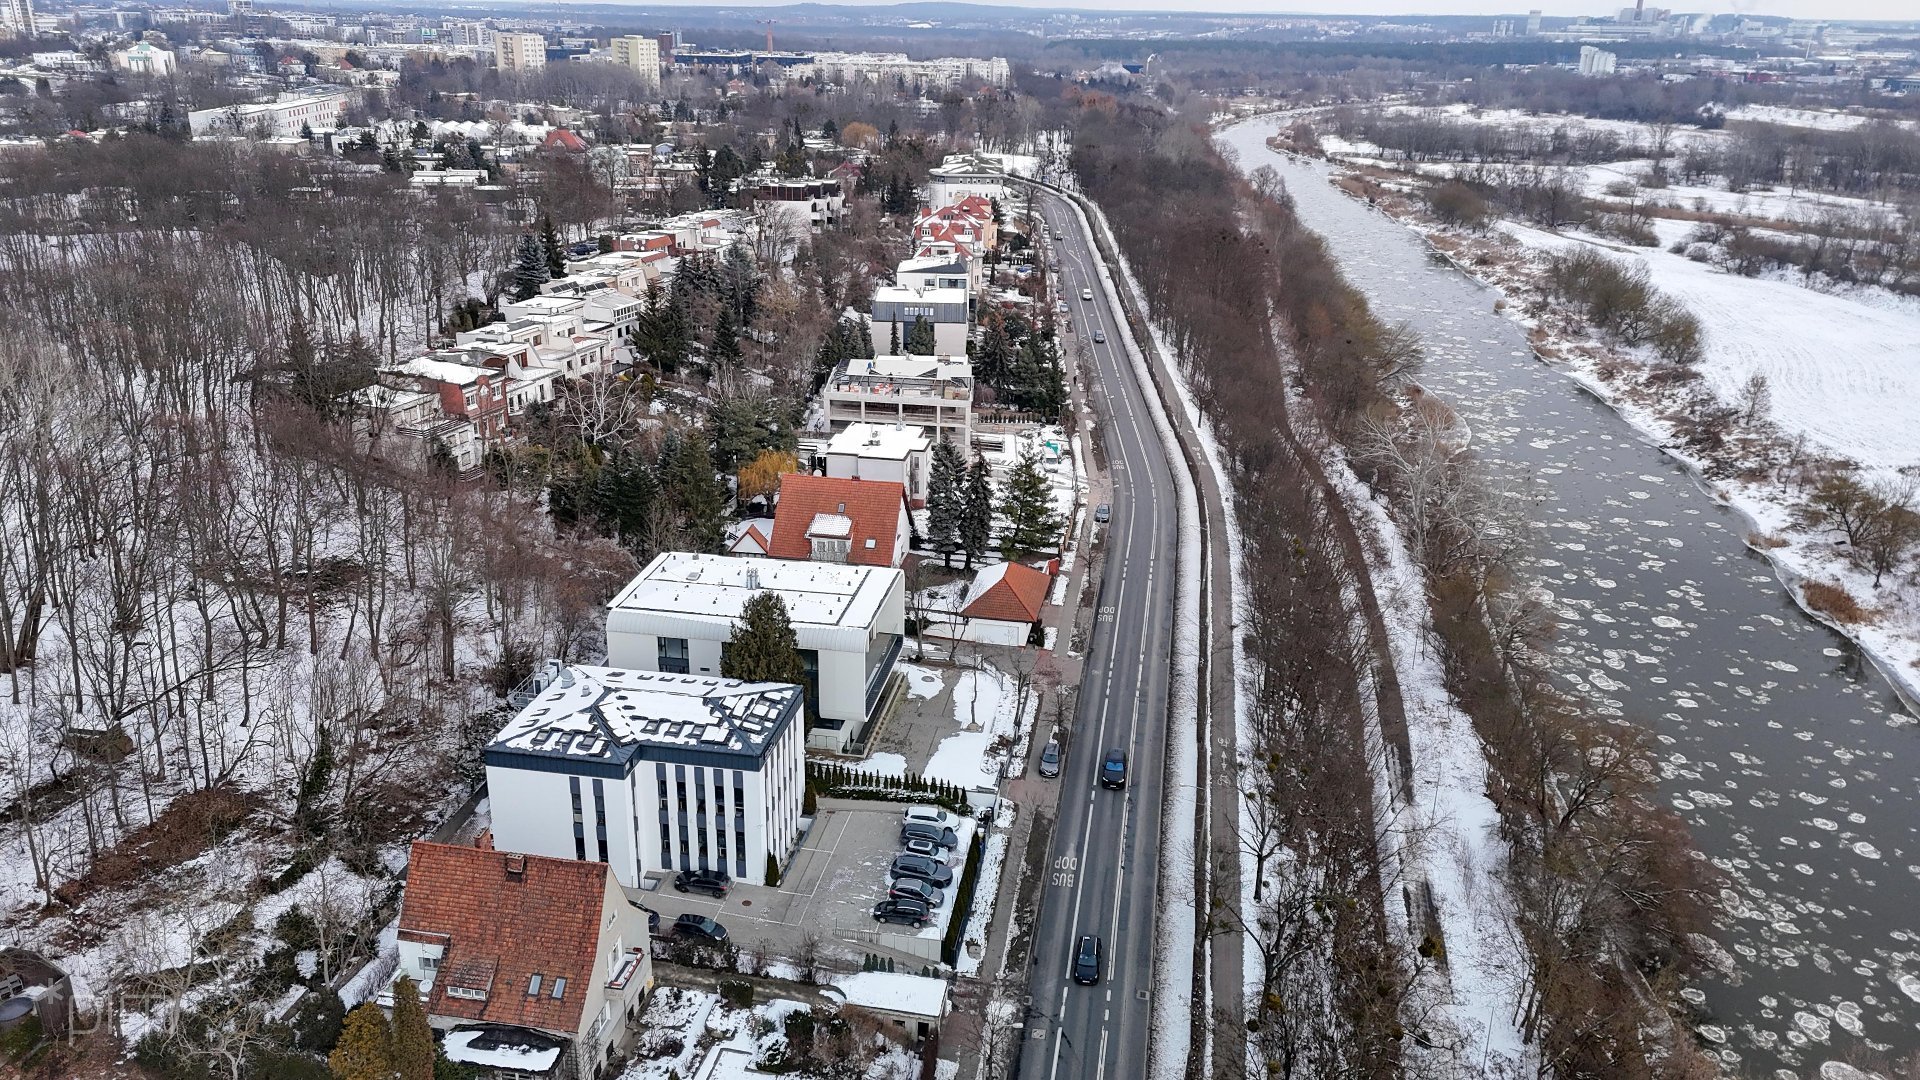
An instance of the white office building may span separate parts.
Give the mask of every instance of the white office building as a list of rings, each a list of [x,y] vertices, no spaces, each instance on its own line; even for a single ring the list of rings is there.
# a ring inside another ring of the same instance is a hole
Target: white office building
[[[804,790],[803,695],[801,686],[611,668],[565,666],[551,659],[516,699],[526,703],[484,751],[495,847],[501,850],[606,863],[622,885],[638,889],[645,877],[692,869],[721,871],[734,878],[762,882],[770,856],[783,867],[799,839]]]
[[[542,34],[497,32],[494,36],[493,46],[496,68],[502,72],[521,72],[538,71],[546,66],[546,39]]]
[[[279,94],[273,101],[252,103],[189,112],[189,129],[194,136],[213,134],[238,135],[263,135],[269,137],[300,136],[305,129],[337,129],[350,98],[347,91],[327,89],[315,91]]]
[[[629,35],[610,38],[610,53],[613,61],[632,70],[639,75],[649,92],[657,93],[660,86],[660,58],[658,42],[654,38],[638,35]]]
[[[772,591],[784,600],[801,655],[810,725],[807,746],[839,753],[858,740],[886,694],[905,635],[904,574],[892,567],[777,561],[667,551],[657,556],[610,602],[607,620],[608,664],[622,668],[718,677],[722,653],[746,602],[760,591]]]

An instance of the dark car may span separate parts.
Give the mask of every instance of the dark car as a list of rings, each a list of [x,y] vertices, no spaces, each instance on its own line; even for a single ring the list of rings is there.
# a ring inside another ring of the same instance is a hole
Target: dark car
[[[879,922],[904,924],[919,929],[931,922],[931,913],[925,905],[910,899],[889,899],[876,904],[872,911],[874,919]]]
[[[925,840],[950,850],[958,846],[957,836],[953,829],[928,823],[911,821],[902,823],[900,830],[900,839],[902,843],[914,839]]]
[[[694,937],[700,937],[716,943],[724,943],[729,939],[725,928],[709,917],[689,913],[681,915],[676,919],[673,928],[676,934]]]
[[[583,258],[595,255],[600,253],[599,245],[595,242],[589,241],[584,241],[573,244],[567,250],[570,257],[577,258]]]
[[[677,891],[684,893],[691,891],[707,893],[717,898],[725,898],[730,888],[730,879],[723,873],[708,871],[685,870],[676,874],[673,885]]]
[[[1038,767],[1039,775],[1044,778],[1055,778],[1060,775],[1062,760],[1062,749],[1056,741],[1049,741],[1043,748]]]
[[[925,857],[912,855],[901,855],[894,858],[890,867],[891,875],[896,878],[917,878],[943,890],[952,884],[952,871],[948,866]]]
[[[1125,752],[1119,749],[1112,749],[1107,752],[1101,767],[1100,782],[1103,787],[1114,789],[1125,788],[1127,764]]]
[[[1110,521],[1111,515],[1111,506],[1107,503],[1101,503],[1096,508],[1093,515],[1096,523],[1105,523]]]
[[[1093,341],[1096,343],[1106,343],[1106,338],[1102,330],[1095,330],[1093,334]]]
[[[944,905],[944,893],[923,880],[910,877],[904,877],[895,880],[889,889],[888,895],[890,899],[915,901],[931,909],[936,909]]]
[[[1093,985],[1098,983],[1100,976],[1101,938],[1091,935],[1082,935],[1079,941],[1073,966],[1073,977],[1076,982],[1083,985]]]

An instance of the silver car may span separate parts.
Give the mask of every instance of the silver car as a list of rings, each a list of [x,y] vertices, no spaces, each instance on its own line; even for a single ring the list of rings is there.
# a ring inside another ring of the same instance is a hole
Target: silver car
[[[1059,742],[1050,740],[1044,747],[1040,759],[1038,769],[1039,775],[1044,778],[1056,778],[1060,775],[1063,755]]]

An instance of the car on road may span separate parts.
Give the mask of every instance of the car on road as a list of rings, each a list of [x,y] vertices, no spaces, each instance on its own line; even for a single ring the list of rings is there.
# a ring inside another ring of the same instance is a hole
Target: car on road
[[[1089,288],[1084,288],[1081,292],[1081,300],[1091,302],[1093,298],[1093,291]]]
[[[678,891],[684,893],[691,891],[708,893],[716,898],[725,898],[730,888],[730,879],[723,873],[706,871],[684,870],[676,874],[673,887]]]
[[[944,894],[941,890],[918,878],[900,878],[889,887],[888,898],[895,900],[907,900],[921,904],[930,909],[937,909],[944,904]]]
[[[924,840],[938,845],[947,850],[957,847],[958,841],[957,835],[953,829],[924,822],[909,821],[901,824],[899,840],[904,843],[910,840]]]
[[[708,917],[690,913],[681,915],[676,919],[673,929],[676,934],[691,937],[700,937],[716,943],[724,943],[729,939],[726,929],[714,920]]]
[[[963,821],[959,816],[938,806],[925,804],[913,804],[905,808],[902,815],[903,824],[921,823],[943,828],[957,830]]]
[[[1106,523],[1110,521],[1111,515],[1111,506],[1107,503],[1101,503],[1096,508],[1094,512],[1094,521],[1098,523]]]
[[[1060,271],[1060,263],[1057,258],[1049,260],[1049,270],[1056,273]]]
[[[1050,740],[1043,748],[1040,759],[1038,769],[1039,775],[1044,778],[1056,778],[1060,775],[1063,755],[1062,749],[1057,741]]]
[[[1100,782],[1103,787],[1114,789],[1124,788],[1126,784],[1127,761],[1125,751],[1118,749],[1110,749],[1106,754],[1101,767]]]
[[[1103,331],[1096,329],[1092,336],[1094,343],[1104,343],[1107,341]]]
[[[897,855],[890,865],[890,874],[896,878],[914,878],[922,880],[937,888],[944,889],[952,884],[952,871],[946,864],[916,855]]]
[[[1093,935],[1082,935],[1079,940],[1074,961],[1072,974],[1075,982],[1084,985],[1096,985],[1100,977],[1101,953],[1101,938]]]
[[[919,929],[931,922],[931,913],[925,905],[910,899],[888,899],[876,904],[872,910],[873,918],[878,922],[904,924]]]

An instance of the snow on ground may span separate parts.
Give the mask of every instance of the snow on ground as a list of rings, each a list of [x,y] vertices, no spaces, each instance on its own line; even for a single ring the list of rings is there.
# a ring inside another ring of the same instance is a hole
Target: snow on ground
[[[1521,1014],[1519,998],[1527,975],[1503,877],[1508,852],[1498,833],[1499,813],[1486,794],[1488,773],[1482,744],[1471,722],[1446,692],[1442,659],[1429,644],[1430,615],[1422,574],[1413,564],[1395,523],[1343,461],[1329,461],[1328,476],[1343,488],[1343,499],[1356,515],[1356,526],[1381,538],[1371,557],[1374,585],[1387,626],[1405,708],[1413,767],[1411,803],[1395,810],[1382,844],[1395,850],[1407,880],[1425,880],[1431,889],[1447,956],[1446,979],[1453,1033],[1436,1051],[1454,1053],[1450,1064],[1455,1075],[1501,1075],[1523,1063],[1527,1047],[1513,1020]],[[1418,937],[1404,922],[1405,908],[1389,903],[1389,912],[1412,941]]]
[[[1851,130],[1875,122],[1873,117],[1832,110],[1810,109],[1754,104],[1746,104],[1727,111],[1724,115],[1727,122],[1754,122],[1826,130]],[[1918,126],[1912,121],[1893,121],[1901,126],[1911,128]]]
[[[899,777],[905,776],[908,770],[908,761],[902,754],[884,752],[871,754],[864,762],[853,764],[849,767],[862,772],[880,776]]]
[[[962,730],[943,739],[933,752],[923,773],[926,778],[948,781],[963,788],[996,787],[1005,763],[1030,718],[1021,716],[1021,695],[1015,679],[987,663],[981,669],[964,671],[957,677],[953,694],[955,721]],[[1026,696],[1029,707],[1034,696],[1029,692]]]
[[[895,666],[908,680],[909,695],[914,699],[926,700],[937,696],[945,685],[941,675],[934,669],[919,665],[905,662],[897,662]]]
[[[956,973],[966,977],[977,977],[987,950],[987,939],[996,903],[1013,823],[1014,810],[1011,804],[1001,800],[996,808],[994,827],[987,838],[964,937],[955,965]]]

